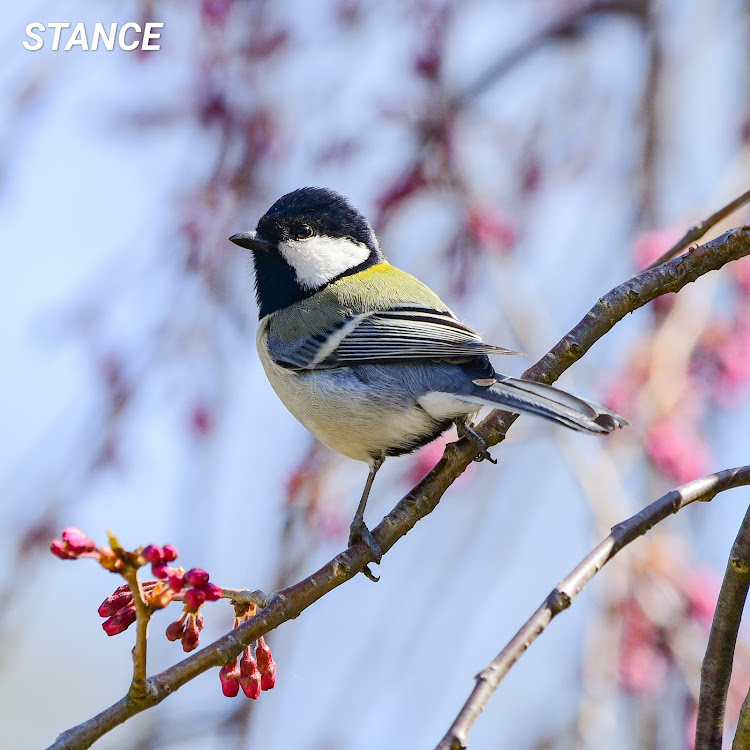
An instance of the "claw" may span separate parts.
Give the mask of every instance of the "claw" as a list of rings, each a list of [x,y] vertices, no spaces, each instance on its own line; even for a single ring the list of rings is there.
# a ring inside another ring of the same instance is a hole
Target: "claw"
[[[486,460],[495,465],[499,462],[490,455],[485,442],[478,433],[477,434],[467,422],[457,422],[456,425],[459,437],[468,439],[477,451],[477,454],[473,460],[479,462]]]
[[[382,556],[380,548],[362,518],[355,517],[350,527],[350,533],[348,543],[349,548],[360,541],[367,546],[374,558],[376,565],[380,563]],[[374,582],[379,582],[379,576],[374,576],[368,564],[363,568],[362,572],[368,579]]]
[[[361,541],[365,544],[372,554],[375,563],[379,564],[382,557],[381,551],[370,531],[361,518],[355,517],[350,527],[350,533],[348,543],[350,547]]]

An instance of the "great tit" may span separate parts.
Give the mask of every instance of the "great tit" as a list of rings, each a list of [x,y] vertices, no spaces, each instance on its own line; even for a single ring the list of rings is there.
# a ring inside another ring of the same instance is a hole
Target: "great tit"
[[[289,192],[274,203],[252,231],[235,234],[229,240],[253,252],[256,297],[259,308],[258,352],[270,385],[290,412],[321,441],[341,454],[369,464],[369,475],[350,529],[349,545],[363,541],[379,563],[381,551],[364,522],[365,505],[375,476],[386,457],[407,454],[437,438],[455,423],[459,435],[474,442],[481,458],[490,458],[482,439],[472,430],[471,419],[484,404],[535,415],[576,430],[604,435],[628,423],[608,408],[545,385],[496,373],[487,355],[517,353],[485,342],[474,330],[462,323],[431,289],[409,274],[387,263],[368,220],[343,196],[329,189],[309,187]]]

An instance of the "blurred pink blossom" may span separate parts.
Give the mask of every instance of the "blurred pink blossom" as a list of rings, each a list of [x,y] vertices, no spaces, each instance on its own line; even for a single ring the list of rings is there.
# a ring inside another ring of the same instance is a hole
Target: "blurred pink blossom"
[[[695,479],[708,473],[711,462],[711,454],[704,436],[699,433],[695,424],[674,418],[668,418],[651,426],[646,436],[646,448],[651,459],[661,471],[681,484]]]

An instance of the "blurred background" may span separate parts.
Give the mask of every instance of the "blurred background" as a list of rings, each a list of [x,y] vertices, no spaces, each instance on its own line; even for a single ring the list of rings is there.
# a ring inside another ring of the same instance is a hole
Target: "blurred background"
[[[250,228],[280,194],[305,185],[329,186],[345,194],[372,219],[389,260],[426,281],[488,340],[529,355],[497,364],[515,376],[546,352],[604,293],[666,250],[684,231],[750,186],[750,7],[748,0],[454,0],[309,0],[305,3],[231,0],[97,2],[34,0],[5,8],[0,73],[0,362],[0,516],[5,542],[0,548],[0,701],[7,747],[38,748],[122,697],[130,680],[132,632],[107,639],[95,609],[119,582],[92,562],[62,563],[46,550],[64,526],[78,525],[102,544],[110,527],[126,546],[173,543],[184,565],[204,567],[219,585],[272,590],[308,575],[342,549],[367,468],[318,446],[278,401],[264,378],[255,350],[256,311],[249,258],[225,238]],[[552,588],[614,524],[680,483],[714,470],[747,463],[750,378],[750,264],[745,259],[627,317],[559,382],[562,387],[612,405],[633,424],[609,440],[596,440],[523,417],[495,453],[500,465],[473,465],[425,520],[384,558],[377,586],[360,576],[269,636],[278,668],[278,686],[257,701],[223,698],[215,670],[99,741],[102,748],[359,750],[434,747],[471,691],[473,675],[493,657]],[[472,748],[690,748],[700,665],[723,568],[750,494],[738,490],[682,512],[619,555],[515,667],[475,726]],[[159,52],[51,52],[51,33],[38,53],[21,47],[29,22],[164,22]],[[412,456],[386,462],[367,508],[370,527],[440,458],[435,444]],[[179,609],[174,605],[151,621],[151,673],[184,657],[162,634]],[[731,725],[750,683],[750,641],[740,641],[728,708]],[[231,607],[221,602],[207,606],[203,645],[232,627]],[[711,235],[750,220],[747,211],[732,216]]]

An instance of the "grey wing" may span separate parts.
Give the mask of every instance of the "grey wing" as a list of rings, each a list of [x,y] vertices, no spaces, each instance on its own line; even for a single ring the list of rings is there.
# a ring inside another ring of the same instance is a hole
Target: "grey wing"
[[[273,336],[273,326],[269,341],[272,356],[277,363],[290,368],[302,370],[327,369],[365,364],[427,360],[464,360],[486,354],[518,354],[510,350],[484,343],[479,335],[456,319],[450,312],[418,307],[405,307],[382,311],[374,311],[352,315],[337,325],[321,333],[289,343],[283,343]]]

